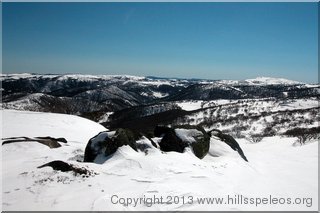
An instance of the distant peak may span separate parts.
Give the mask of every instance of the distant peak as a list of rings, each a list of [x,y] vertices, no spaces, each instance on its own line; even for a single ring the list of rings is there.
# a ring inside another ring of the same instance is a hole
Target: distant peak
[[[247,79],[244,81],[250,84],[261,84],[268,85],[285,84],[293,84],[291,85],[300,84],[304,84],[304,83],[296,81],[290,80],[283,78],[265,77],[261,76],[263,77],[259,77],[252,79]]]

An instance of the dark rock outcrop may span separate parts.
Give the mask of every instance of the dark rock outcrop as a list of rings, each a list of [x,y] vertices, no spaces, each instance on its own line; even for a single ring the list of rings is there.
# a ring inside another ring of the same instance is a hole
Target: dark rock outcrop
[[[91,171],[83,167],[78,167],[72,164],[70,164],[60,160],[56,160],[45,164],[38,167],[36,168],[50,167],[55,170],[64,172],[68,172],[70,171],[74,172],[75,175],[92,175],[93,173],[93,171]]]
[[[219,138],[220,140],[224,142],[228,145],[234,150],[238,152],[241,157],[246,161],[248,162],[248,161],[243,151],[238,143],[232,136],[223,133],[219,130],[217,129],[213,129],[208,132],[208,133],[210,136],[214,136]]]
[[[181,141],[183,140],[177,136],[174,130],[170,128],[166,130],[167,131],[163,134],[163,137],[160,143],[159,142],[160,148],[163,151],[169,152],[167,151],[173,151],[177,152],[182,153],[184,150],[188,145],[189,144],[185,141]]]
[[[128,145],[132,148],[137,151],[136,141],[140,139],[142,136],[141,134],[135,131],[128,129],[118,128],[120,129],[117,129],[115,134],[112,140],[116,145],[118,147],[120,147],[124,145]]]
[[[222,141],[229,145],[234,150],[238,152],[245,161],[248,161],[239,145],[232,136],[223,133],[219,130],[213,130],[206,132],[201,126],[187,125],[181,125],[172,127],[162,126],[157,126],[154,130],[154,137],[158,137],[162,138],[156,143],[150,138],[145,137],[140,133],[130,129],[119,128],[114,132],[102,132],[90,139],[86,147],[84,157],[84,162],[96,162],[105,161],[104,158],[110,156],[116,152],[119,147],[127,145],[136,151],[141,151],[147,154],[149,149],[154,147],[166,152],[172,151],[176,152],[183,153],[188,146],[193,152],[195,156],[201,159],[209,152],[210,142],[211,135],[218,137]],[[96,157],[102,157],[101,159]]]
[[[61,137],[62,138],[55,138],[48,136],[44,137],[36,137],[37,139],[44,140],[54,140],[58,142],[67,143],[67,140],[66,139]]]
[[[161,126],[157,126],[154,131],[154,136],[159,137],[164,136],[159,144],[162,151],[174,151],[182,153],[186,147],[190,147],[193,151],[196,156],[201,159],[206,155],[209,149],[210,141],[210,137],[202,127],[198,126],[187,125],[175,126],[172,128]]]
[[[64,161],[56,160],[57,161],[52,161],[43,165],[42,165],[36,168],[39,168],[48,167],[48,166],[55,170],[65,172],[72,171],[72,165],[65,162]]]
[[[2,142],[2,145],[19,142],[37,142],[47,146],[51,148],[57,148],[62,146],[57,142],[67,143],[67,140],[64,138],[55,138],[48,136],[46,137],[36,137],[32,138],[28,137],[17,137],[3,138],[1,139],[5,141]]]
[[[85,149],[84,158],[84,162],[93,162],[96,157],[100,154],[103,154],[104,150],[108,151],[106,152],[111,152],[114,150],[116,150],[116,148],[109,137],[107,132],[103,131],[105,132],[100,132],[100,133],[89,140]]]
[[[126,145],[128,145],[136,151],[137,151],[140,146],[137,145],[136,141],[140,139],[142,136],[141,134],[132,130],[119,128],[113,135],[109,132],[101,132],[97,135],[89,140],[85,150],[84,161],[85,162],[94,162],[97,156],[101,154],[105,156],[108,156],[116,152],[119,146],[120,147]]]
[[[154,130],[154,136],[157,137],[161,137],[163,136],[171,130],[171,129],[170,127],[162,126],[156,126]]]

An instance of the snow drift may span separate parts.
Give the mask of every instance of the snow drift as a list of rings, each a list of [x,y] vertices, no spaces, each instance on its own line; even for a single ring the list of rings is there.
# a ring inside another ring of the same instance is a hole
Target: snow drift
[[[40,136],[63,137],[67,139],[67,143],[56,149],[52,149],[39,143],[10,143],[2,146],[3,211],[14,210],[89,210],[93,211],[104,210],[241,210],[303,210],[314,211],[318,209],[318,143],[314,141],[303,146],[292,146],[296,138],[287,138],[275,137],[264,138],[260,143],[253,144],[243,139],[237,141],[245,151],[250,163],[243,161],[240,156],[224,143],[212,137],[209,152],[203,159],[196,158],[188,148],[184,153],[169,152],[165,153],[155,148],[150,148],[148,153],[136,151],[129,146],[119,147],[112,157],[101,164],[83,163],[83,153],[88,140],[100,132],[107,129],[96,123],[76,116],[48,113],[39,113],[3,110],[3,137],[16,137],[20,136],[33,137]],[[50,167],[36,168],[46,163],[55,160],[61,160],[90,171],[95,175],[88,176],[54,170]],[[256,202],[252,204],[247,204],[236,202],[231,203],[229,197],[236,198],[237,195],[258,201],[257,198],[271,197],[296,201],[299,197],[301,202],[280,204],[264,204]],[[162,197],[165,202],[150,205],[142,199]],[[226,199],[221,204],[206,202],[205,198],[222,198]],[[141,198],[142,202],[132,203],[126,202],[135,198]],[[167,201],[171,198],[172,202]]]

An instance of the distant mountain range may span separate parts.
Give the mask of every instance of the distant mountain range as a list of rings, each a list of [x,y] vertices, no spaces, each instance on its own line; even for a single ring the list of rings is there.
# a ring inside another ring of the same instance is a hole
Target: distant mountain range
[[[297,102],[297,106],[292,103],[290,109],[298,110],[316,107],[315,103],[320,99],[320,84],[310,84],[279,78],[259,77],[254,79],[240,80],[213,80],[146,77],[123,75],[91,75],[69,74],[64,75],[46,74],[26,74],[1,74],[2,92],[2,108],[33,111],[62,113],[79,115],[104,124],[108,128],[115,128],[123,126],[145,129],[147,124],[151,129],[158,124],[183,123],[206,124],[208,128],[218,123],[222,125],[223,119],[230,122],[230,117],[240,115],[244,107],[249,107],[243,115],[250,116],[251,107],[263,103],[269,106],[264,111],[278,111],[274,107],[285,104]],[[298,107],[304,100],[313,102],[310,107]],[[217,113],[219,106],[221,111],[228,109],[227,116]],[[220,100],[227,100],[223,105]],[[192,108],[195,104],[199,107]],[[270,104],[272,101],[275,105]],[[205,115],[202,113],[210,113]]]

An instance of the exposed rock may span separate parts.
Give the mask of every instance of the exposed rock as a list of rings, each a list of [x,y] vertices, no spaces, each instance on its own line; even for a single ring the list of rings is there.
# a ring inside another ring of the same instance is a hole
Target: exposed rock
[[[184,149],[188,146],[188,143],[177,136],[174,130],[175,129],[168,129],[164,134],[162,139],[159,144],[162,151],[167,151],[165,152],[171,151],[175,151],[181,153],[185,150]]]
[[[62,146],[57,142],[60,142],[67,143],[67,140],[64,138],[55,138],[48,136],[46,137],[36,137],[32,138],[26,137],[18,137],[2,138],[2,140],[6,140],[1,144],[3,145],[11,143],[20,142],[38,142],[47,146],[51,148],[57,148]]]
[[[90,139],[85,149],[84,158],[84,162],[93,162],[96,157],[100,154],[104,154],[106,152],[110,153],[115,152],[117,148],[113,142],[111,140],[108,135],[108,132],[104,131],[105,132],[101,132],[97,135]]]
[[[162,126],[156,126],[154,130],[154,136],[157,137],[161,137],[163,136],[171,130],[171,129],[170,127]]]
[[[195,155],[200,159],[204,157],[207,153],[209,149],[210,141],[210,137],[202,127],[198,126],[186,125],[180,126],[174,126],[173,128],[158,126],[155,128],[154,135],[158,137],[163,136],[162,140],[159,144],[162,151],[174,151],[182,153],[186,147],[191,147]]]
[[[61,137],[62,138],[55,138],[48,136],[46,137],[35,137],[42,140],[48,139],[46,140],[53,140],[64,143],[67,143],[67,140],[66,139]]]
[[[55,170],[65,172],[73,171],[75,175],[90,175],[94,174],[94,172],[87,169],[83,167],[78,167],[72,164],[70,164],[60,160],[56,160],[45,164],[38,167],[36,168],[41,168],[49,166]]]
[[[97,157],[100,156],[103,162],[104,162],[103,158],[107,157],[116,152],[119,147],[127,145],[136,151],[141,151],[147,154],[149,149],[155,147],[166,152],[173,151],[183,153],[186,147],[190,147],[196,157],[201,159],[208,153],[210,145],[210,138],[212,134],[229,145],[234,150],[238,152],[244,160],[247,160],[242,150],[237,142],[231,136],[224,134],[219,130],[213,130],[206,132],[201,126],[187,125],[181,125],[179,126],[170,127],[162,126],[157,126],[154,130],[154,136],[159,138],[157,139],[157,143],[152,140],[133,130],[120,128],[113,132],[102,132],[90,139],[86,147],[84,157],[84,162],[100,162]]]
[[[41,168],[49,166],[50,167],[54,169],[55,170],[61,171],[64,172],[72,171],[72,166],[69,164],[65,162],[59,160],[53,161],[52,161],[43,165],[42,165],[36,168]]]
[[[115,143],[117,147],[120,147],[124,145],[128,145],[132,148],[137,151],[136,141],[140,139],[142,136],[141,134],[132,130],[128,129],[118,128],[120,129],[117,129],[115,134],[113,138],[112,139],[114,143]],[[108,154],[107,152],[106,154]],[[112,154],[111,152],[110,154]]]
[[[209,131],[208,134],[216,137],[220,139],[220,140],[224,142],[228,145],[234,150],[238,152],[241,157],[246,161],[248,162],[248,161],[245,155],[240,146],[237,142],[232,136],[223,133],[219,130],[217,129],[213,129]]]
[[[119,127],[113,135],[111,132],[101,132],[97,135],[89,140],[85,150],[84,161],[85,162],[94,162],[97,156],[101,154],[105,156],[108,156],[116,152],[118,148],[124,145],[128,145],[136,151],[138,150],[137,144],[136,141],[140,139],[142,135],[136,132],[129,129],[124,129],[120,128]]]

